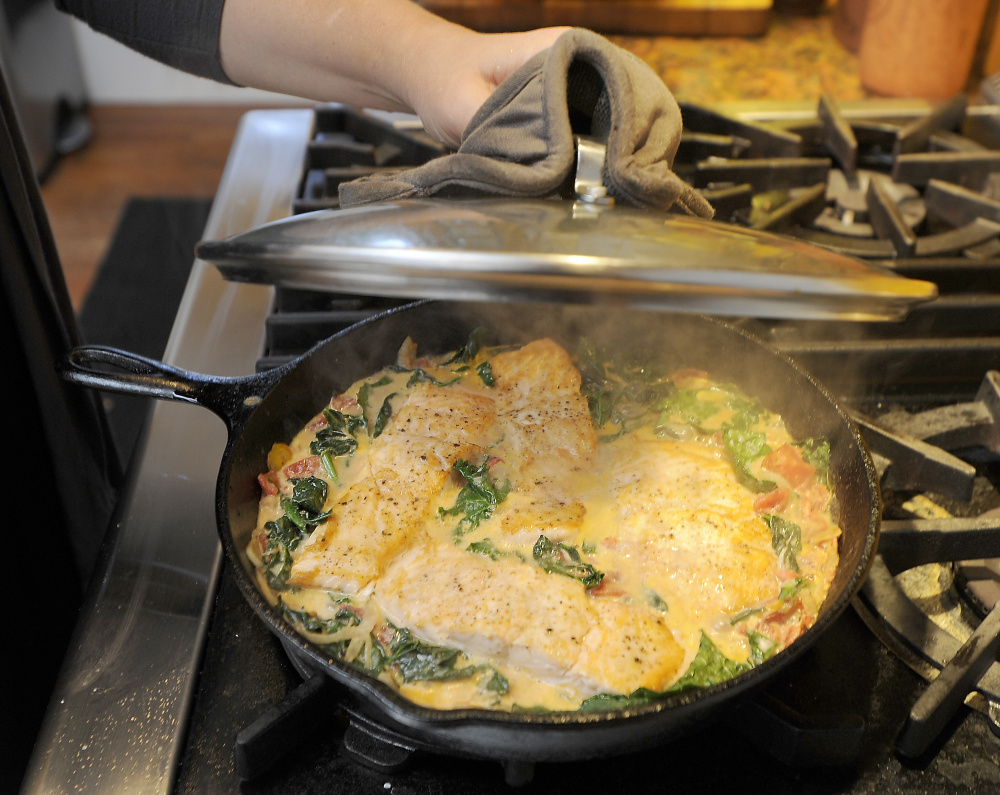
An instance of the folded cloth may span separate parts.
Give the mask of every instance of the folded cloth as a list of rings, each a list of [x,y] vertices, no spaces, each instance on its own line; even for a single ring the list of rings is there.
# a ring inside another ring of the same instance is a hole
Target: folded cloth
[[[414,168],[390,170],[339,185],[339,199],[342,207],[413,197],[442,196],[479,196],[546,197],[568,193],[576,169],[575,134],[592,137],[606,144],[604,184],[612,198],[634,206],[667,209],[676,203],[690,214],[709,217],[713,210],[704,198],[670,170],[683,130],[679,105],[657,74],[643,61],[599,35],[584,29],[572,29],[513,73],[494,92],[470,121],[458,150]]]

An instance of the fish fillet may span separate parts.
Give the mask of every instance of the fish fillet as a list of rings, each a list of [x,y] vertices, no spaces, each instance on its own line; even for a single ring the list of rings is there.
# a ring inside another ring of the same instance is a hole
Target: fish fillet
[[[564,349],[552,340],[545,339],[532,342],[519,349],[499,354],[490,361],[495,380],[498,421],[503,437],[496,451],[514,474],[511,479],[514,483],[547,485],[557,492],[564,491],[567,480],[592,466],[596,453],[597,439],[586,398],[580,393],[581,381],[579,372]]]
[[[675,679],[684,654],[660,615],[642,605],[631,605],[590,596],[578,581],[545,571],[512,555],[496,560],[451,546],[427,544],[415,547],[400,555],[385,572],[376,587],[376,595],[391,621],[412,628],[430,642],[498,657],[553,684],[571,685],[584,697],[600,692],[628,692],[639,687],[663,689]]]
[[[456,460],[481,458],[495,419],[495,402],[486,394],[422,383],[411,391],[382,434],[373,440],[367,463],[369,469],[334,508],[332,517],[308,539],[293,565],[288,583],[303,587],[314,587],[357,593],[377,578],[389,556],[413,540],[433,498],[441,489]]]

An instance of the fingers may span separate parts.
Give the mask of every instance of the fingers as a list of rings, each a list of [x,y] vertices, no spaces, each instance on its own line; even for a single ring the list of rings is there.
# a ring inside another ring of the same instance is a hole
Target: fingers
[[[494,40],[495,46],[484,63],[483,77],[495,88],[533,56],[549,47],[564,33],[571,29],[567,27],[549,27],[521,33],[499,34]]]
[[[430,72],[429,84],[416,91],[422,99],[414,106],[429,133],[450,147],[456,148],[460,145],[463,133],[474,115],[495,89],[522,65],[538,53],[552,45],[569,27],[552,27],[517,33],[493,34],[466,33],[460,40],[451,42],[447,50],[449,57],[441,64],[441,68]]]

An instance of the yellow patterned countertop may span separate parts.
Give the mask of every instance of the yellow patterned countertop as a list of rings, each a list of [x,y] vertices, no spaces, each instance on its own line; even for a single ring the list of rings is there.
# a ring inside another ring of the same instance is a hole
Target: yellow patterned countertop
[[[695,104],[713,104],[744,100],[815,101],[825,92],[837,101],[865,99],[868,95],[860,83],[858,56],[843,46],[833,34],[833,13],[828,11],[815,16],[773,15],[764,35],[754,38],[712,38],[608,36],[612,41],[640,57],[656,70],[678,100]]]

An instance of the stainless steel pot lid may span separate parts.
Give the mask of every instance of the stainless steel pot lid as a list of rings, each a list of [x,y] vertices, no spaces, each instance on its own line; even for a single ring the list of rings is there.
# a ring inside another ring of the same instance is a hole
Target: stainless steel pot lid
[[[434,198],[409,200],[303,214],[267,224],[223,240],[199,242],[196,256],[215,265],[227,280],[383,296],[467,300],[537,300],[611,304],[718,315],[785,318],[881,320],[901,318],[916,305],[937,297],[935,284],[911,279],[796,240],[691,217],[584,201],[495,198],[451,200]]]

